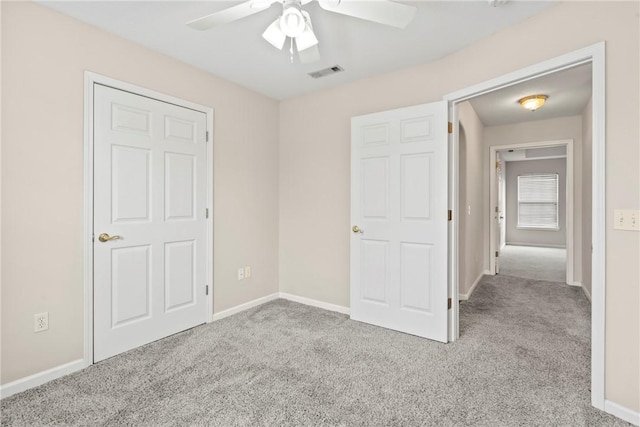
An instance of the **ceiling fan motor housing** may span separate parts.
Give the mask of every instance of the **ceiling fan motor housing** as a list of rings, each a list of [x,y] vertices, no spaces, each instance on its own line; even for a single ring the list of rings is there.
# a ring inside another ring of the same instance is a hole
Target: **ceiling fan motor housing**
[[[283,13],[280,19],[280,26],[285,35],[289,37],[298,37],[304,32],[306,25],[306,21],[301,10],[301,2],[298,0],[285,0],[283,4]]]

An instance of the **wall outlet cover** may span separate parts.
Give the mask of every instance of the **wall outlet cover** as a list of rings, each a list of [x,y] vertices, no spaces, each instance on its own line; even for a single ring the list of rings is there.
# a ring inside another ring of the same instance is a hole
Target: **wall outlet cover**
[[[45,313],[39,313],[34,315],[34,332],[41,332],[47,330],[48,330],[48,322],[49,324],[48,316],[48,312],[43,312]]]

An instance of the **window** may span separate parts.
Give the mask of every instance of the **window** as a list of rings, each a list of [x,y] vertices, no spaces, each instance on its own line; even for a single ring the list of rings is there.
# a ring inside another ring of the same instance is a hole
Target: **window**
[[[531,174],[518,176],[518,228],[527,228],[549,230],[559,230],[558,217],[558,174]]]

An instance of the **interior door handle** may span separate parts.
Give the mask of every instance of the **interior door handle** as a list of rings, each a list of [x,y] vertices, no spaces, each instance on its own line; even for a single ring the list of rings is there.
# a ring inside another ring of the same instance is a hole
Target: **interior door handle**
[[[352,231],[355,233],[361,233],[362,235],[363,231],[362,229],[361,229],[356,225],[355,225],[352,227]]]
[[[103,233],[99,235],[98,240],[101,242],[105,242],[113,240],[117,240],[121,239],[121,236],[116,235],[112,236],[108,236],[110,235],[106,233]]]

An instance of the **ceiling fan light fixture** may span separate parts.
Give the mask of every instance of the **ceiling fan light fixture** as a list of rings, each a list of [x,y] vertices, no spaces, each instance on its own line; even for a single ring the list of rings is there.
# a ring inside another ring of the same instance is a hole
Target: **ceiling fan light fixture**
[[[287,37],[280,27],[280,19],[278,18],[266,29],[262,35],[262,37],[272,45],[278,49],[282,50]]]
[[[519,99],[518,102],[523,108],[533,112],[543,106],[548,98],[548,95],[532,95]]]
[[[303,15],[297,2],[293,2],[291,3],[285,4],[283,13],[279,20],[280,22],[280,27],[282,31],[286,36],[294,38],[300,36],[305,31],[306,23],[305,17]]]
[[[297,49],[299,52],[305,50],[318,44],[318,40],[313,31],[309,14],[303,10],[303,14],[305,19],[305,28],[302,34],[295,38],[296,44]]]
[[[302,51],[314,46],[318,44],[318,41],[315,35],[312,31],[305,31],[303,34],[295,38],[297,50]]]

